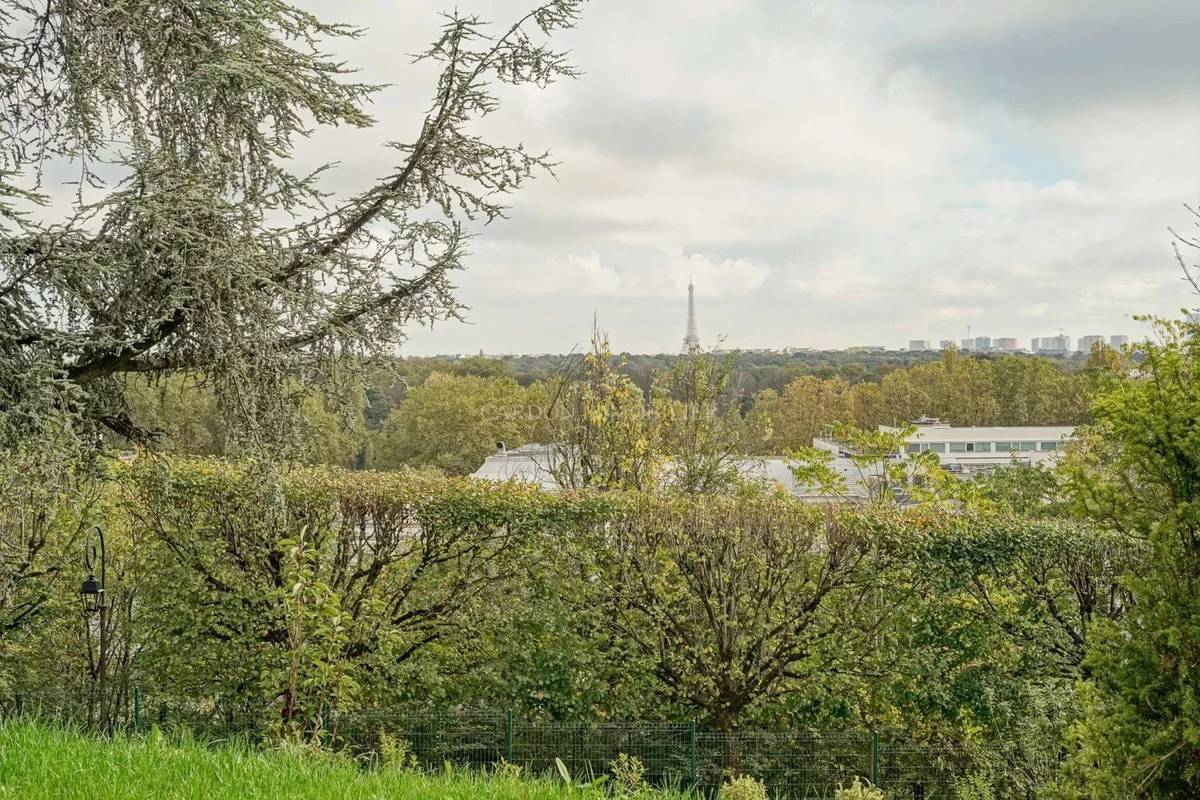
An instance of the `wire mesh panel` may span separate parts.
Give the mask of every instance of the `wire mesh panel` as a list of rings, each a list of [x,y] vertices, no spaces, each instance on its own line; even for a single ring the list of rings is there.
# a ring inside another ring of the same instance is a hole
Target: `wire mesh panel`
[[[107,689],[102,715],[99,696],[86,688],[46,689],[0,694],[0,717],[17,717],[35,719],[65,726],[98,727],[111,731],[138,731],[154,725],[165,731],[184,729],[203,738],[216,740],[237,737],[257,738],[264,733],[262,727],[265,716],[260,707],[222,705],[210,701],[152,698],[147,698],[136,688],[118,686]]]
[[[723,781],[744,774],[762,780],[771,796],[783,800],[832,800],[836,789],[860,777],[878,784],[890,800],[951,800],[957,778],[967,772],[972,758],[961,744],[917,742],[902,732],[875,734],[870,732],[756,731],[722,732],[698,729],[694,723],[613,722],[573,723],[525,719],[503,712],[464,712],[444,714],[414,714],[385,709],[369,709],[350,712],[322,712],[323,741],[334,748],[372,759],[383,751],[383,734],[403,743],[422,768],[435,771],[447,763],[460,767],[489,768],[503,760],[520,765],[535,774],[553,773],[560,759],[573,778],[587,780],[612,772],[612,764],[623,754],[637,758],[645,768],[645,778],[651,785],[685,788],[695,785],[702,795],[715,796]],[[238,736],[259,739],[277,724],[265,708],[250,705],[234,707],[203,701],[144,697],[136,690],[118,696],[108,710],[108,729],[145,730],[153,723],[166,730],[184,728],[208,740]],[[95,725],[95,700],[86,692],[66,690],[0,695],[0,718],[15,716],[40,719],[61,724]]]
[[[962,747],[946,744],[916,743],[900,735],[889,735],[882,739],[879,752],[880,786],[890,800],[950,800],[955,797],[955,780],[965,772],[966,755]]]
[[[65,725],[83,725],[96,715],[96,701],[91,695],[82,691],[42,689],[34,692],[22,691],[8,693],[0,696],[0,718],[19,717],[27,717]]]
[[[698,786],[704,793],[714,794],[724,780],[735,775],[750,775],[762,781],[772,796],[800,800],[811,798],[832,798],[837,787],[848,784],[855,776],[870,778],[872,758],[871,736],[863,733],[771,732],[748,731],[732,733],[703,732],[698,735]]]
[[[335,743],[359,754],[379,753],[381,733],[403,740],[422,768],[436,769],[447,763],[475,768],[492,766],[506,755],[506,715],[489,712],[433,715],[419,717],[380,710],[360,711],[337,715],[331,722]]]
[[[692,759],[692,726],[687,724],[625,723],[600,723],[596,724],[516,721],[512,726],[512,760],[535,773],[554,770],[556,758],[562,761],[572,775],[586,779],[608,773],[611,765],[621,754],[637,757],[645,767],[647,781],[655,785],[685,785],[689,784]]]

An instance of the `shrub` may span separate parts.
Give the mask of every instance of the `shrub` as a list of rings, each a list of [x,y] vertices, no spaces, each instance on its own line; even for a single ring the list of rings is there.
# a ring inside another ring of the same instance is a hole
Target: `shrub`
[[[379,747],[378,754],[382,765],[389,770],[405,772],[414,772],[418,770],[419,766],[416,755],[411,751],[408,742],[404,739],[393,735],[382,729],[379,733]]]
[[[521,765],[512,763],[502,758],[493,767],[492,771],[494,776],[501,779],[512,780],[519,780],[525,771]]]
[[[955,783],[954,796],[955,800],[995,800],[995,795],[985,774],[976,772],[959,779]]]
[[[645,780],[646,768],[638,757],[620,753],[617,759],[610,762],[610,768],[614,784],[614,790],[619,794],[629,796],[638,794],[647,787]]]
[[[862,781],[856,776],[850,786],[840,787],[835,791],[835,800],[885,800],[885,796],[881,789],[875,787],[868,781]]]
[[[754,777],[742,775],[731,777],[722,785],[719,796],[720,800],[769,800],[765,785]]]

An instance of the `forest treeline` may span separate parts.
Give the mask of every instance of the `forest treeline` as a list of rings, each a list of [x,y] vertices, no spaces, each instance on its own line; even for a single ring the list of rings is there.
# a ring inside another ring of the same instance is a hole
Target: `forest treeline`
[[[832,424],[842,422],[869,429],[881,424],[900,425],[922,416],[935,416],[957,425],[1073,425],[1088,420],[1088,393],[1098,371],[1111,370],[1121,356],[1103,348],[1082,362],[1013,355],[970,355],[951,350],[936,354],[799,353],[795,355],[740,353],[702,355],[721,364],[723,407],[736,412],[751,430],[738,441],[743,454],[781,455],[807,445]],[[452,475],[471,473],[501,441],[512,448],[528,442],[548,442],[557,434],[551,420],[560,385],[574,380],[583,362],[593,353],[577,357],[404,359],[365,372],[361,382],[341,386],[336,395],[310,391],[301,402],[300,451],[307,460],[358,469],[433,468]],[[198,376],[178,375],[163,379],[132,381],[125,392],[134,415],[161,433],[159,445],[172,452],[194,455],[237,455],[215,396]],[[689,357],[613,355],[600,343],[618,378],[650,405],[655,386]]]

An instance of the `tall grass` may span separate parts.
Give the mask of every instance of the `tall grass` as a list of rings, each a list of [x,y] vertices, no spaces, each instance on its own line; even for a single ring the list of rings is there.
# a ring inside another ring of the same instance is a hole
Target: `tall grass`
[[[434,775],[385,769],[367,770],[348,758],[292,749],[260,749],[234,743],[211,747],[188,741],[166,742],[157,737],[103,739],[23,721],[0,721],[0,798],[27,800],[261,800],[287,798],[302,800],[554,800],[600,800],[607,796],[601,788],[570,786],[549,778],[527,778],[448,770]],[[658,800],[683,796],[652,793]]]

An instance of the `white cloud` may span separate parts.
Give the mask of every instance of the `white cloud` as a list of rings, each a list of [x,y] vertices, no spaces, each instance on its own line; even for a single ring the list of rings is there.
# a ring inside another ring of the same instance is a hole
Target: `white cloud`
[[[701,253],[687,253],[676,248],[659,251],[654,263],[622,266],[606,263],[598,253],[568,254],[564,257],[520,266],[505,264],[489,264],[480,269],[481,287],[494,292],[508,292],[515,295],[556,295],[588,297],[675,299],[685,293],[689,281],[694,281],[698,296],[742,296],[757,290],[772,272],[770,266],[747,259],[717,259]]]
[[[885,280],[879,271],[870,269],[859,257],[847,254],[838,254],[811,270],[794,267],[789,281],[790,285],[810,296],[827,300],[856,301],[870,301],[884,299],[888,292]]]

